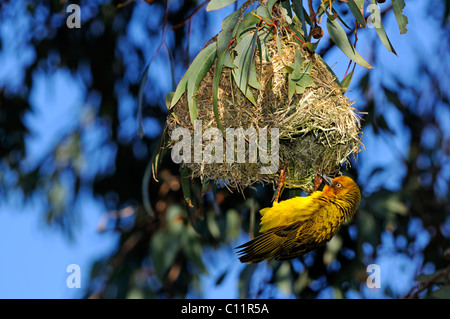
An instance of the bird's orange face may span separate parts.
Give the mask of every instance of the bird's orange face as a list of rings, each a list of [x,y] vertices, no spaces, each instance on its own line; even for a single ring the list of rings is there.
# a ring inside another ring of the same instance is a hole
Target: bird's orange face
[[[355,192],[359,194],[360,193],[359,188],[355,182],[350,178],[346,176],[340,176],[331,180],[329,177],[328,180],[324,178],[324,180],[326,184],[323,190],[323,192],[329,195],[334,196],[332,195],[337,196],[337,195],[342,196],[350,192]]]

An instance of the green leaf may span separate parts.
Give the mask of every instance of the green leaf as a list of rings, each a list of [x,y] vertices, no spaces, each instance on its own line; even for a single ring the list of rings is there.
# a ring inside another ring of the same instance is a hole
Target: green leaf
[[[331,15],[327,10],[330,6],[330,1],[326,1],[326,2],[321,4],[318,9],[316,15],[318,19],[324,14],[322,13],[326,13],[328,17],[332,20],[337,19],[344,25],[344,27],[350,30],[352,29],[345,23],[345,22],[338,13],[333,6],[331,9],[332,13]]]
[[[223,66],[225,66],[234,69],[232,68],[236,68],[236,67],[233,63],[229,50],[225,50],[227,51],[227,55],[226,53],[223,59]]]
[[[296,86],[295,82],[293,80],[289,79],[288,84],[288,99],[291,100],[295,92]]]
[[[303,43],[299,43],[301,46],[304,42],[305,44],[307,41],[303,33],[304,32],[302,28],[301,27],[301,23],[296,15],[292,20],[293,22],[291,26],[290,25],[290,30],[294,32],[295,34]],[[294,40],[298,41],[297,39]]]
[[[154,213],[150,203],[149,186],[151,175],[155,181],[158,182],[157,176],[158,172],[158,168],[165,153],[167,151],[166,144],[169,139],[168,128],[166,124],[156,146],[151,159],[148,163],[145,170],[144,175],[142,179],[141,189],[143,201],[143,205],[146,211],[149,215],[153,215]]]
[[[210,69],[216,57],[217,48],[215,43],[213,43],[201,51],[195,59],[190,68],[192,68],[192,71],[187,81],[187,97],[191,121],[194,127],[195,121],[197,118],[197,96],[196,96],[200,83]]]
[[[347,5],[349,8],[351,12],[356,19],[359,24],[364,28],[366,27],[366,22],[364,18],[363,14],[360,8],[355,2],[354,0],[348,0]]]
[[[407,33],[407,29],[406,27],[408,23],[408,18],[404,15],[403,14],[403,10],[405,6],[405,4],[404,0],[392,0],[392,5],[393,9],[401,34],[405,34]]]
[[[306,37],[307,33],[306,24],[306,19],[308,16],[309,15],[305,14],[304,8],[303,8],[301,0],[292,0],[293,8],[293,10],[298,19],[300,20],[301,24],[301,28],[303,31],[304,36]],[[309,23],[310,25],[312,24],[310,23]]]
[[[211,0],[207,6],[206,9],[206,11],[211,11],[218,10],[227,6],[235,2],[237,0]]]
[[[187,88],[187,81],[192,71],[192,69],[190,66],[178,84],[178,85],[172,97],[172,101],[170,107],[171,108],[178,102],[181,97],[185,92]]]
[[[303,70],[301,55],[300,51],[296,51],[294,63],[290,66],[293,70],[288,76],[288,99],[291,100],[295,91],[296,85],[294,78],[298,78]]]
[[[241,21],[238,25],[237,28],[234,29],[235,33],[233,31],[233,37],[235,37],[237,41],[238,43],[242,37],[245,36],[248,31],[256,29],[255,25],[259,22],[259,18],[255,15],[256,11],[257,10],[253,10],[249,12],[248,12]]]
[[[196,266],[200,272],[205,272],[206,268],[204,265],[202,257],[202,245],[198,235],[195,231],[193,227],[187,227],[186,231],[182,235],[182,248],[184,253],[188,260]]]
[[[450,299],[450,286],[448,285],[446,286],[445,286],[432,293],[431,296],[432,298],[445,299]]]
[[[170,92],[166,94],[165,103],[167,108],[170,109],[172,100],[174,95],[174,92]]]
[[[217,240],[220,239],[221,235],[219,227],[216,216],[214,211],[209,211],[206,215],[206,222],[208,229],[210,235]]]
[[[182,166],[180,170],[181,180],[181,184],[184,197],[187,203],[190,207],[193,207],[192,200],[191,201],[190,182],[189,170],[187,167],[183,166]]]
[[[365,0],[354,0],[355,4],[357,5],[361,12],[362,14],[364,11],[364,6]]]
[[[421,274],[414,278],[415,281],[419,282],[423,281],[427,281],[435,277],[445,269],[440,269],[430,274]],[[447,276],[442,276],[433,281],[434,284],[445,284],[446,281],[450,279],[450,274],[447,274]]]
[[[167,142],[169,139],[168,129],[167,124],[166,124],[160,137],[157,144],[153,154],[152,157],[152,173],[154,180],[158,182],[157,175],[158,171],[158,167],[167,149],[166,146]]]
[[[252,33],[254,34],[249,33],[240,40],[236,46],[234,50],[237,54],[234,63],[238,68],[233,69],[233,75],[236,83],[241,90],[252,103],[257,104],[251,92],[248,88],[249,81],[251,70],[252,65],[254,65],[254,61],[253,57],[255,52],[256,44],[257,33]]]
[[[270,62],[271,58],[269,52],[267,43],[273,38],[272,34],[268,33],[270,32],[265,32],[265,28],[267,28],[267,26],[265,26],[262,30],[262,31],[258,33],[257,47],[259,52],[260,58],[262,58],[262,60],[260,60],[260,64],[262,67],[262,62]]]
[[[150,198],[149,193],[149,184],[152,173],[154,161],[153,159],[149,161],[146,167],[143,178],[142,179],[141,187],[141,191],[143,199],[143,204],[144,208],[148,215],[153,216],[154,212],[151,206]]]
[[[258,6],[255,13],[258,17],[262,18],[265,22],[269,22],[272,20],[271,13],[269,13],[268,7],[264,6]]]
[[[352,70],[349,74],[348,73],[340,83],[341,87],[346,91],[348,88],[352,79],[354,72],[354,70]]]
[[[304,73],[302,73],[298,79],[295,79],[293,80],[297,82],[297,86],[299,86],[305,88],[312,85],[313,84],[312,77],[306,72]]]
[[[271,17],[272,17],[272,11],[273,7],[278,0],[268,0],[267,3],[267,9]]]
[[[299,51],[297,51],[295,57],[295,61],[291,68],[293,67],[293,72],[288,75],[288,98],[291,100],[295,91],[298,94],[303,94],[306,87],[310,86],[313,82],[310,73],[312,65],[311,62],[307,64],[305,68],[303,67],[302,62],[301,55]]]
[[[226,49],[229,45],[232,38],[233,32],[236,26],[240,11],[238,10],[228,16],[224,19],[221,25],[222,27],[222,31],[218,34],[217,41],[217,52],[220,53]]]
[[[342,27],[336,19],[332,21],[328,16],[327,21],[327,29],[332,39],[341,51],[349,58],[356,63],[364,67],[371,69],[373,68],[369,63],[362,58],[351,43]]]
[[[316,49],[319,43],[319,41],[318,41],[314,43],[307,42],[306,45],[309,51],[311,52],[315,52]]]
[[[164,282],[166,276],[170,268],[173,264],[175,260],[176,254],[178,253],[180,246],[179,240],[172,235],[161,229],[156,232],[153,236],[151,243],[151,255],[154,267],[155,272],[160,281]]]
[[[397,55],[387,35],[382,22],[379,8],[376,4],[376,0],[371,0],[371,4],[373,9],[370,16],[372,18],[372,22],[375,27],[375,29],[380,39],[389,52],[391,52]]]
[[[240,232],[241,221],[241,217],[237,210],[233,209],[229,209],[226,213],[226,230],[225,232],[227,236],[227,239],[232,240],[236,239],[239,236]]]
[[[248,85],[244,87],[245,86],[240,86],[238,82],[238,79],[242,77],[242,72],[241,70],[236,68],[237,69],[233,69],[232,72],[234,80],[237,84],[242,93],[243,93],[252,104],[256,105],[256,101],[251,91],[252,90],[248,90]]]

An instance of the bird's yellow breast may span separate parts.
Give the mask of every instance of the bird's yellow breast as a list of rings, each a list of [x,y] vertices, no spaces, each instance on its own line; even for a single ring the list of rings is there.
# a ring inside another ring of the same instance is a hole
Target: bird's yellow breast
[[[326,204],[322,199],[323,195],[321,191],[317,191],[308,197],[295,197],[275,204],[271,207],[265,208],[260,211],[262,216],[261,221],[261,232],[264,232],[274,227],[287,225],[295,222],[308,220],[318,213],[322,206]]]

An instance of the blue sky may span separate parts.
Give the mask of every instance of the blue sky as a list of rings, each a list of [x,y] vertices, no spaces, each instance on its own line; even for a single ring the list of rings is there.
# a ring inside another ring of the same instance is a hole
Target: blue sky
[[[13,198],[7,202],[3,201],[0,206],[0,261],[0,298],[82,298],[82,288],[86,287],[88,282],[91,263],[112,250],[118,237],[110,233],[101,233],[97,231],[98,220],[103,211],[102,205],[93,201],[90,194],[84,194],[80,201],[78,224],[74,228],[74,240],[68,240],[61,231],[45,224],[44,213],[38,204],[23,205],[20,201],[20,196]],[[69,264],[79,264],[81,274],[81,289],[69,289],[66,284],[66,279],[71,274],[66,271]]]
[[[93,199],[89,189],[85,189],[76,206],[77,216],[73,240],[69,240],[57,229],[46,225],[44,219],[44,209],[37,198],[24,206],[22,193],[18,192],[0,201],[0,293],[0,298],[80,298],[87,283],[92,262],[107,254],[115,247],[118,237],[112,233],[98,231],[97,226],[106,209],[102,203]],[[92,106],[95,110],[95,97],[85,100],[86,91],[81,76],[59,69],[50,75],[40,71],[33,75],[34,84],[31,93],[33,113],[25,116],[24,122],[32,132],[27,139],[27,160],[23,165],[32,167],[51,150],[62,134],[69,132],[79,126]],[[438,38],[422,36],[433,31],[424,9],[426,2],[414,1],[415,7],[408,2],[405,11],[409,18],[408,34],[401,36],[392,14],[384,24],[399,57],[390,53],[378,42],[376,51],[381,57],[382,64],[374,67],[413,80],[418,71],[408,58],[419,46],[413,39],[420,38],[424,43],[419,47],[431,51]],[[369,130],[365,131],[364,142],[366,149],[359,154],[360,178],[364,179],[375,166],[389,167],[386,172],[391,178],[372,179],[367,188],[370,192],[383,185],[390,189],[398,189],[404,169],[398,158],[398,153],[406,155],[409,137],[402,128],[399,115],[392,107],[386,114],[387,122],[397,131],[394,136],[376,136]],[[19,71],[33,60],[34,54],[30,47],[24,47],[21,41],[27,38],[27,21],[21,5],[15,5],[16,13],[0,22],[0,33],[3,48],[0,52],[0,85],[8,85],[13,91],[21,80]],[[238,298],[237,277],[244,266],[238,262],[230,246],[217,250],[210,250],[204,253],[216,255],[208,265],[209,273],[202,276],[202,285],[208,292],[200,297],[219,298]],[[375,261],[382,266],[382,284],[392,285],[401,292],[406,292],[422,261],[420,256],[413,260],[395,252],[396,241],[386,232],[383,236],[383,254]],[[128,41],[141,45],[149,60],[161,40],[157,37],[147,40],[142,21],[153,21],[147,18],[159,8],[138,1],[127,35]],[[210,26],[205,30],[193,27],[190,49],[192,58],[208,39],[219,32],[221,19],[232,11],[232,7],[215,12],[201,13],[194,20],[205,14],[210,16]],[[123,119],[119,135],[126,139],[137,131],[137,121],[132,110],[136,107],[136,101],[124,94],[120,102],[120,112]],[[104,132],[94,130],[88,133],[94,142],[88,146],[91,162],[98,163],[98,167],[83,166],[86,172],[86,180],[91,177],[89,171],[105,170],[108,163],[97,160],[115,152],[112,148],[95,149],[95,140],[100,141]],[[70,289],[66,287],[67,266],[74,263],[80,265],[82,280],[81,289]],[[338,75],[344,75],[348,60],[338,50],[327,56],[327,61]],[[149,81],[156,80],[161,81],[161,76],[167,69],[167,59],[162,52],[151,66]],[[358,43],[362,57],[369,57],[371,48],[364,32]],[[152,120],[147,120],[145,124],[147,134],[156,134],[161,128]],[[220,286],[214,287],[214,282],[227,266],[231,271]],[[379,291],[363,289],[367,297],[380,298],[385,297]],[[140,69],[130,70],[129,80],[139,81]],[[352,84],[356,83],[363,72],[358,66]],[[417,244],[419,248],[430,239],[418,236]],[[170,90],[171,78],[163,77],[163,86]],[[333,291],[327,289],[320,297],[333,297]],[[410,230],[422,234],[420,222]],[[184,70],[176,70],[176,82],[183,76]],[[355,100],[358,108],[358,96],[349,91],[348,97]],[[278,297],[290,297],[289,293],[280,291]],[[258,270],[263,277],[265,267],[262,263]],[[239,242],[247,240],[247,235],[241,235]],[[225,263],[214,263],[217,259],[230,261]],[[376,36],[375,30],[370,30],[371,38]],[[386,76],[376,75],[381,82]],[[169,32],[167,42],[173,41]],[[356,293],[348,297],[362,297]],[[373,154],[384,154],[374,158]],[[19,49],[24,54],[17,55]],[[393,153],[391,145],[396,145]],[[156,95],[161,99],[164,95]]]

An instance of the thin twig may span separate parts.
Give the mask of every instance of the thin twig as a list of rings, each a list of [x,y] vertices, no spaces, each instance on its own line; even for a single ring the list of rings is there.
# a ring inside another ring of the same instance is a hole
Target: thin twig
[[[448,267],[442,270],[432,277],[430,279],[424,280],[420,282],[416,285],[412,287],[410,291],[402,298],[404,299],[413,299],[418,298],[419,293],[429,288],[435,281],[444,276],[447,278],[447,276],[450,272],[450,266],[448,266]]]
[[[207,0],[205,1],[195,8],[193,12],[189,15],[182,21],[176,25],[171,28],[172,31],[177,29],[185,25],[186,23],[187,22],[191,20],[195,14],[197,14],[203,6],[207,4],[210,0]]]
[[[356,50],[356,46],[358,39],[357,34],[358,24],[356,21],[354,33],[355,35],[354,47]],[[350,60],[346,71],[344,77],[344,78],[346,77],[351,65],[352,61],[353,60]],[[356,62],[354,66],[353,70],[355,68],[356,64]]]

